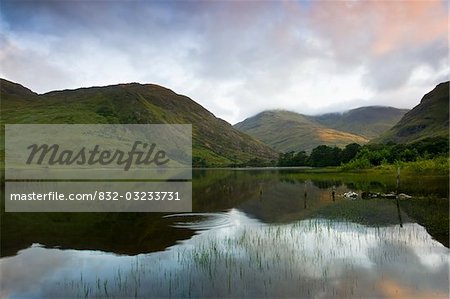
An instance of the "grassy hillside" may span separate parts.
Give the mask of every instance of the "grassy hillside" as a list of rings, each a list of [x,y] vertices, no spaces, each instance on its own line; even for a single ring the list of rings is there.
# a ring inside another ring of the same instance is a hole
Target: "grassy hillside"
[[[379,106],[370,106],[366,107],[362,107],[350,110],[343,113],[330,113],[312,117],[310,118],[330,128],[363,136],[369,139],[372,139],[380,136],[380,135],[388,130],[400,120],[408,111],[407,109],[399,109],[391,107]]]
[[[317,146],[322,144],[341,147],[354,142],[363,144],[368,142],[368,138],[354,134],[337,130],[324,126],[308,116],[288,111],[274,110],[276,111],[266,111],[237,124],[234,127],[260,140],[275,149],[282,152],[306,150],[304,151],[310,151]]]
[[[442,137],[449,138],[449,81],[438,85],[430,92],[423,97],[420,104],[404,115],[404,117],[394,126],[380,137],[372,142],[381,143],[393,142],[398,143],[409,143],[418,141],[426,138],[437,137]]]
[[[262,159],[270,160],[277,157],[277,153],[265,145],[249,136],[235,129],[228,123],[216,117],[210,112],[186,96],[179,95],[168,89],[160,86],[149,84],[143,85],[135,83],[101,87],[83,88],[72,90],[55,91],[39,95],[20,85],[1,79],[0,84],[0,90],[2,117],[1,124],[10,123],[35,123],[56,124],[60,123],[79,124],[100,124],[104,123],[131,124],[162,123],[193,124],[193,161],[205,161],[210,166],[223,166],[235,163],[245,162],[255,157]]]

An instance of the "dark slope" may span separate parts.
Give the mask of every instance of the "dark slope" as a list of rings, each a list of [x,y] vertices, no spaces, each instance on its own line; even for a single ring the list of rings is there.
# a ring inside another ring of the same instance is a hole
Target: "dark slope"
[[[331,146],[335,145],[341,147],[354,142],[362,144],[369,142],[367,138],[350,133],[336,130],[325,126],[319,123],[310,117],[290,111],[275,110],[271,111],[264,111],[237,124],[234,127],[258,139],[277,150],[283,152],[304,150],[309,151],[319,145],[325,144]]]
[[[407,109],[400,109],[392,107],[378,106],[370,106],[366,107],[362,107],[350,110],[343,113],[331,113],[311,117],[316,121],[330,128],[363,136],[369,139],[372,139],[380,136],[380,135],[388,130],[400,120],[408,111]]]
[[[438,85],[421,99],[420,103],[410,111],[394,126],[380,137],[372,141],[384,143],[390,142],[401,143],[409,143],[421,140],[426,138],[439,137],[444,137],[448,139],[449,135],[449,81]]]
[[[234,128],[224,120],[217,118],[210,112],[194,101],[185,96],[177,94],[169,89],[156,85],[149,84],[143,85],[135,83],[101,87],[83,88],[72,90],[55,91],[40,95],[36,94],[22,86],[2,79],[0,83],[0,91],[2,115],[2,123],[121,123],[125,124],[130,123],[144,124],[149,123],[162,123],[193,124],[193,156],[196,161],[204,159],[211,166],[221,166],[248,161],[255,157],[268,160],[277,158],[276,152],[260,142]]]

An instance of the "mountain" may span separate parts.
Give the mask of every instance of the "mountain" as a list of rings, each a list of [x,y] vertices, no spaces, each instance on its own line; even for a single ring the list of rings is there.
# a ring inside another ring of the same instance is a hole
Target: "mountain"
[[[362,107],[350,110],[343,113],[330,113],[312,117],[312,119],[323,125],[336,130],[347,132],[366,137],[366,138],[371,139],[378,137],[388,130],[402,118],[408,111],[407,109],[400,109],[392,107],[378,106],[369,106],[367,107]]]
[[[366,137],[330,128],[316,121],[313,117],[307,116],[293,112],[280,110],[271,110],[262,112],[241,122],[234,125],[234,127],[260,140],[275,149],[282,152],[306,150],[304,151],[310,151],[317,146],[323,144],[342,147],[353,142],[364,144],[370,140]]]
[[[373,141],[383,143],[391,142],[400,143],[412,143],[426,138],[441,137],[449,138],[449,82],[439,83],[432,91],[424,95],[419,104],[410,111],[404,115],[402,119],[389,130]]]
[[[134,123],[139,124],[154,123],[193,124],[193,162],[205,162],[210,166],[223,166],[235,163],[241,163],[257,157],[264,160],[277,159],[277,153],[259,141],[233,128],[229,123],[216,117],[210,112],[194,101],[185,96],[177,94],[171,90],[157,85],[149,84],[144,85],[135,83],[99,87],[83,88],[72,90],[55,91],[43,94],[37,94],[18,84],[2,79],[0,79],[0,88],[2,123],[45,123],[102,124],[106,123],[123,124]]]
[[[247,119],[235,125],[234,127],[262,141],[273,148],[282,152],[303,150],[309,151],[319,145],[323,144],[341,147],[354,142],[361,144],[367,143],[371,139],[377,137],[397,123],[408,110],[381,106],[370,106],[350,110],[342,113],[331,113],[315,116],[309,116],[288,111],[278,110],[265,111]]]

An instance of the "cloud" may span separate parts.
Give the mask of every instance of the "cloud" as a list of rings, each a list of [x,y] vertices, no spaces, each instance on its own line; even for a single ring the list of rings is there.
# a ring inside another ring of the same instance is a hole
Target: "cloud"
[[[393,106],[411,107],[417,104],[422,95],[448,76],[448,12],[444,2],[340,2],[321,1],[317,2],[165,2],[151,1],[109,2],[3,1],[0,24],[3,33],[0,46],[0,75],[40,92],[57,89],[130,82],[153,83],[162,85],[189,96],[220,117],[234,123],[265,109],[282,108],[305,113],[319,113],[337,109],[342,110],[396,96]],[[424,89],[416,97],[410,98],[414,85]],[[428,77],[418,76],[425,68]]]
[[[58,86],[62,87],[71,82],[72,80],[70,72],[68,69],[60,67],[56,61],[49,59],[48,55],[45,50],[38,47],[29,48],[16,43],[12,37],[0,34],[0,42],[1,46],[0,59],[1,72],[10,78],[16,78],[20,81],[29,83],[32,87],[43,86]],[[41,38],[41,42],[45,43],[45,38]]]
[[[372,1],[370,2],[339,2],[327,3],[325,10],[323,6],[315,6],[310,19],[311,27],[316,29],[317,34],[330,41],[332,53],[336,57],[335,61],[343,67],[353,67],[357,65],[365,65],[367,72],[364,77],[364,83],[373,88],[375,92],[379,92],[402,87],[409,79],[415,68],[427,63],[437,71],[444,65],[448,65],[448,10],[445,2],[435,1],[412,1],[407,4],[397,1],[393,2],[383,1]]]

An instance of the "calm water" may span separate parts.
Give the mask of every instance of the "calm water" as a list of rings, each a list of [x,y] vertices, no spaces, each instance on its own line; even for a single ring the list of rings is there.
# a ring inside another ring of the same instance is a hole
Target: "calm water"
[[[359,175],[323,174],[306,174],[298,170],[283,171],[239,170],[194,171],[193,192],[193,212],[182,214],[2,214],[1,298],[50,298],[247,297],[362,298],[449,298],[449,257],[448,240],[443,239],[432,222],[421,221],[443,206],[438,204],[444,199],[448,207],[448,177],[406,177],[401,180],[400,191],[416,197],[426,196],[427,208],[412,200],[401,200],[398,207],[395,200],[349,200],[342,197],[343,192],[354,191],[390,192],[396,190],[395,174],[388,174],[378,177]],[[330,194],[333,187],[337,192],[334,200]]]

